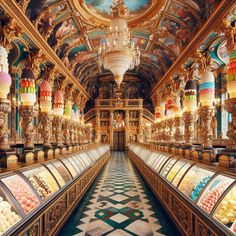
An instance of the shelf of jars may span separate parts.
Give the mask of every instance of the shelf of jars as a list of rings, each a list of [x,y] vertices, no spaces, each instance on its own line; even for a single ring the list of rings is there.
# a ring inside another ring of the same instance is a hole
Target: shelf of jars
[[[55,235],[68,217],[94,179],[110,157],[110,149],[108,145],[99,145],[98,147],[68,155],[52,160],[50,160],[27,167],[21,168],[16,171],[9,171],[4,174],[0,174],[0,236],[11,235]]]
[[[179,155],[152,150],[143,145],[135,144],[129,144],[129,156],[149,184],[153,191],[173,220],[183,235],[236,235],[236,212],[235,208],[236,198],[236,175],[230,172],[224,171],[218,171],[218,169],[180,157]]]

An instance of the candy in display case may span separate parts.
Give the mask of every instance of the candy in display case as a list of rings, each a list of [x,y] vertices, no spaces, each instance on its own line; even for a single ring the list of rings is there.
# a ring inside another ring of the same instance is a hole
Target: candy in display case
[[[20,176],[15,174],[1,179],[1,180],[11,192],[14,196],[25,213],[28,214],[38,206],[40,205],[40,203],[36,195],[27,182]]]
[[[61,188],[62,187],[65,185],[65,181],[64,180],[58,171],[55,167],[55,166],[50,163],[47,163],[46,165],[47,167],[52,173],[58,182]]]
[[[66,183],[72,180],[71,176],[63,164],[59,161],[51,161],[51,162],[56,168]]]
[[[180,181],[189,168],[191,167],[193,163],[191,162],[189,162],[185,164],[180,170],[174,178],[172,182],[173,186],[177,187]]]
[[[172,168],[172,166],[176,163],[179,158],[175,157],[171,157],[166,163],[163,167],[161,173],[160,172],[161,176],[166,177],[166,176],[171,168]]]
[[[22,172],[29,180],[41,198],[43,200],[44,200],[50,197],[51,195],[59,190],[59,187],[56,181],[49,171],[43,166],[39,165],[38,166],[32,169],[27,170]]]
[[[194,201],[196,200],[205,186],[211,178],[215,173],[215,172],[208,170],[203,168],[198,165],[194,165],[194,166],[190,168],[183,178],[178,188],[179,190]]]
[[[173,166],[170,170],[167,176],[166,177],[166,178],[169,182],[173,182],[172,181],[176,175],[177,175],[180,170],[180,169],[188,162],[182,159],[180,160],[178,160]]]
[[[216,209],[213,215],[214,218],[227,227],[236,234],[236,185],[234,185],[234,186],[226,195],[219,204]]]
[[[211,181],[202,194],[197,204],[205,211],[210,214],[212,210],[214,206],[215,206],[219,199],[229,186],[233,183],[234,179],[231,178],[223,175],[218,175]]]
[[[81,164],[80,159],[78,155],[76,155],[72,157],[74,161],[75,161],[77,165],[80,170],[80,172],[83,172],[84,168],[85,167]]]
[[[65,158],[62,158],[60,159],[67,168],[72,176],[73,176],[73,178],[77,176],[77,174],[76,170],[69,161],[69,160]]]
[[[1,186],[0,189],[0,235],[4,234],[4,233],[15,225],[20,221],[22,220],[22,218],[17,210],[13,204],[10,199],[3,190]]]

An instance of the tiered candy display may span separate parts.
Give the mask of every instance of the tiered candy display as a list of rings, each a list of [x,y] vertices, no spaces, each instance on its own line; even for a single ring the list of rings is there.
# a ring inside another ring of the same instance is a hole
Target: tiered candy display
[[[55,180],[52,176],[48,171],[48,170],[43,167],[41,167],[36,169],[35,169],[24,172],[23,173],[29,180],[34,187],[35,189],[38,193],[42,200],[46,199],[51,195],[57,191],[59,190],[59,188]]]
[[[233,187],[227,195],[226,195],[217,208],[214,214],[214,217],[222,223],[229,226],[233,224],[236,218],[236,187]]]
[[[182,192],[189,197],[191,197],[193,192],[198,184],[199,183],[204,179],[204,183],[206,184],[209,180],[210,178],[207,177],[211,177],[214,173],[207,170],[202,169],[198,167],[195,166],[191,168],[184,177],[180,184],[179,189]],[[201,185],[203,184],[202,182]]]
[[[13,194],[16,199],[19,203],[25,213],[29,213],[30,212],[34,209],[40,204],[39,201],[34,193],[29,186],[20,176],[15,175],[10,177],[9,177],[2,179],[2,180]]]
[[[20,84],[20,95],[21,101],[24,106],[33,106],[36,101],[35,86],[34,76],[31,70],[29,69],[23,69],[22,74],[22,78]]]
[[[56,90],[54,97],[54,104],[53,109],[54,115],[59,116],[63,116],[64,112],[64,96],[62,91],[60,90]]]
[[[194,188],[191,194],[191,199],[195,201],[198,197],[202,190],[208,182],[209,181],[211,177],[209,176],[205,177],[194,187]]]
[[[12,208],[9,202],[3,199],[2,195],[0,192],[0,235],[1,235],[5,232],[12,226],[18,222],[21,218]]]
[[[199,89],[200,97],[200,101],[202,106],[212,106],[215,99],[215,87],[214,76],[212,72],[207,70],[202,74],[201,81]]]
[[[52,87],[50,83],[48,81],[44,80],[43,81],[40,87],[40,106],[41,112],[50,113],[52,108]]]
[[[192,80],[188,80],[185,86],[184,101],[184,107],[186,112],[192,112],[196,110],[197,106],[197,88],[195,82]]]
[[[230,54],[230,60],[227,79],[227,90],[230,96],[230,98],[236,98],[236,49],[234,49]]]
[[[72,104],[71,100],[67,99],[69,100],[66,100],[64,114],[64,118],[67,119],[71,119],[72,111]]]
[[[0,98],[5,99],[6,99],[10,91],[10,87],[12,83],[11,77],[8,72],[8,65],[9,67],[8,60],[8,55],[6,49],[4,47],[0,46]]]
[[[223,194],[230,184],[230,182],[223,182],[219,183],[205,194],[201,200],[200,205],[200,207],[206,211],[208,213],[210,213],[213,208],[221,196]]]

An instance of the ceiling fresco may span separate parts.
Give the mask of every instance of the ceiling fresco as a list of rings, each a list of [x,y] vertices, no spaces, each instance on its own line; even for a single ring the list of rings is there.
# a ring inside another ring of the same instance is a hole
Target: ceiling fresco
[[[106,36],[109,24],[109,11],[112,0],[30,0],[25,9],[25,14],[38,30],[53,50],[74,76],[90,94],[93,99],[107,76],[112,74],[98,67],[97,58],[97,52],[98,48]],[[138,79],[137,81],[141,87],[146,89],[145,93],[141,93],[144,99],[165,74],[189,43],[216,8],[221,0],[213,0],[209,1],[201,0],[126,0],[125,2],[131,14],[127,18],[131,33],[131,39],[141,49],[141,63],[139,67],[134,70],[127,72],[131,80]],[[25,36],[24,40],[31,46],[32,43],[29,37]],[[219,51],[224,57],[224,51],[219,49]]]
[[[110,17],[110,7],[112,4],[112,0],[85,0],[85,3],[88,7],[89,8],[96,13],[106,17]],[[124,1],[130,13],[130,17],[134,17],[146,10],[150,7],[152,1],[150,0],[135,0],[129,1],[131,0],[128,0]]]

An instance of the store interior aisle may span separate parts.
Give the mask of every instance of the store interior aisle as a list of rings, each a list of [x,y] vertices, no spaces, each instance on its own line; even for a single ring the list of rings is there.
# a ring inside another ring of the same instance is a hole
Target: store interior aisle
[[[83,235],[94,236],[107,235],[126,236],[131,235],[136,236],[166,235],[171,236],[175,236],[179,235],[174,226],[158,202],[144,182],[133,167],[130,161],[124,152],[113,152],[111,160],[92,186],[62,229],[59,235],[64,236],[76,235],[78,236]]]

